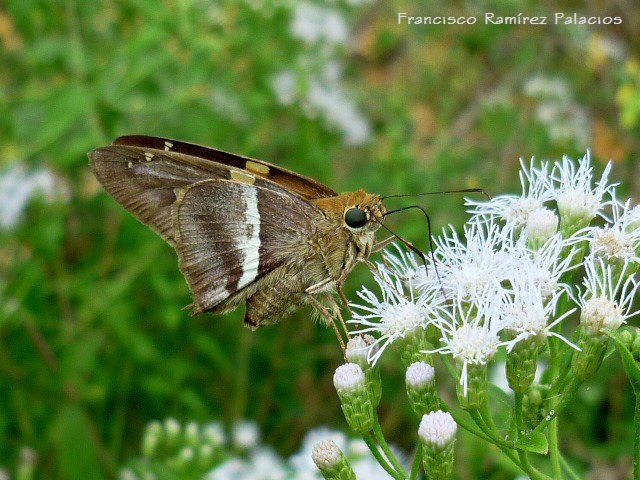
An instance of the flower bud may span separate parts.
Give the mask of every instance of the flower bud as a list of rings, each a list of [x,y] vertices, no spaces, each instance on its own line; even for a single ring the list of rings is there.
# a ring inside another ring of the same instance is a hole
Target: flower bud
[[[213,446],[209,444],[201,444],[198,449],[198,462],[199,468],[205,470],[209,469],[213,466],[215,458],[215,451]]]
[[[406,336],[404,343],[404,347],[401,354],[401,359],[406,369],[413,363],[421,361],[431,364],[433,363],[431,355],[424,352],[433,349],[433,344],[437,343],[440,335],[438,328],[433,325],[429,325],[425,328],[420,328],[416,329],[410,334]]]
[[[582,329],[577,344],[581,350],[575,352],[572,361],[572,370],[579,381],[583,381],[591,377],[596,373],[604,358],[609,342],[609,338],[605,333],[595,334],[588,333]]]
[[[370,393],[370,398],[374,408],[378,405],[381,399],[382,391],[379,367],[376,365],[371,365],[368,360],[369,356],[375,354],[379,347],[375,343],[375,338],[370,335],[364,335],[359,335],[350,339],[347,344],[345,355],[347,362],[358,364],[364,372]]]
[[[157,452],[162,439],[163,431],[161,423],[158,421],[151,421],[146,427],[143,435],[141,448],[143,456],[148,457],[153,457]]]
[[[36,451],[28,447],[22,447],[19,454],[19,460],[16,475],[16,480],[29,480],[33,479],[38,461],[38,456]]]
[[[543,246],[547,240],[557,232],[559,219],[556,214],[547,208],[542,207],[535,209],[529,213],[526,224],[527,238],[527,246],[533,250],[537,250]]]
[[[423,464],[425,471],[430,479],[437,480],[445,480],[453,478],[454,450],[455,437],[457,430],[457,425],[450,413],[439,410],[431,413],[423,415],[418,431],[418,435],[423,447]]]
[[[360,366],[354,363],[347,363],[338,367],[334,374],[334,385],[340,398],[342,409],[346,419],[350,426],[356,433],[363,434],[368,432],[373,428],[374,416],[374,412],[365,375]]]
[[[174,418],[167,418],[164,422],[163,428],[166,445],[170,448],[174,448],[178,443],[180,439],[181,427],[178,421]]]
[[[513,346],[512,350],[508,352],[506,364],[506,374],[509,386],[514,392],[521,393],[525,393],[534,380],[537,367],[538,356],[541,346],[538,338],[534,337],[529,337],[521,340]]]
[[[465,390],[465,385],[459,382],[456,385],[456,391],[459,402],[462,408],[467,410],[474,409],[479,409],[484,403],[486,398],[488,383],[487,364],[473,364],[469,363],[467,366],[467,384]],[[464,378],[463,374],[460,378]]]
[[[183,473],[187,471],[195,457],[195,453],[192,447],[185,446],[179,451],[177,456],[170,462],[175,469],[179,472]]]
[[[326,480],[355,480],[356,478],[352,468],[344,455],[333,440],[325,440],[314,445],[312,452],[312,459]]]
[[[186,443],[191,446],[197,446],[200,442],[200,434],[198,424],[195,422],[189,422],[185,427],[184,434],[184,438]]]
[[[435,372],[433,367],[425,362],[415,362],[409,366],[406,372],[406,384],[407,394],[411,405],[415,413],[420,417],[439,408],[439,400],[435,386]]]

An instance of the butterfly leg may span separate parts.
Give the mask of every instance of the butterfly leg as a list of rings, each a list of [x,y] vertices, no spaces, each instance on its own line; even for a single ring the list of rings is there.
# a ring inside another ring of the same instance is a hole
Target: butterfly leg
[[[373,245],[372,249],[372,253],[377,252],[381,250],[391,243],[397,238],[395,237],[391,236]]]
[[[327,323],[331,325],[342,348],[343,354],[345,354],[346,350],[346,346],[341,333],[334,319],[329,312],[311,293],[307,292],[307,297],[309,301],[324,318]]]

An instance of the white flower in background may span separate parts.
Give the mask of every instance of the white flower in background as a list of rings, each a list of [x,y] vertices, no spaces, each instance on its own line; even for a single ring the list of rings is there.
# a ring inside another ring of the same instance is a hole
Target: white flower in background
[[[347,322],[358,325],[353,334],[377,334],[377,338],[369,352],[369,361],[375,364],[388,345],[417,331],[426,328],[431,321],[440,315],[439,311],[444,307],[446,300],[439,289],[427,290],[420,294],[416,292],[415,284],[412,279],[407,279],[382,263],[377,263],[377,271],[373,274],[381,293],[381,298],[365,287],[358,292],[358,296],[365,303],[350,303],[353,310],[353,318]]]
[[[600,257],[606,261],[640,263],[640,258],[637,253],[640,242],[640,206],[630,207],[630,199],[623,203],[616,199],[614,190],[612,193],[611,207],[612,211],[611,218],[606,218],[609,223],[601,227],[591,227],[591,254]]]
[[[553,196],[557,203],[562,224],[577,226],[576,230],[589,224],[596,215],[602,215],[601,209],[610,202],[602,200],[606,193],[611,193],[615,185],[608,185],[608,176],[611,169],[611,162],[608,163],[600,179],[593,185],[594,179],[589,150],[584,157],[576,163],[564,155],[561,162],[556,162],[552,172],[553,186]]]
[[[499,195],[487,202],[482,202],[466,199],[466,205],[472,207],[469,212],[483,219],[490,218],[497,216],[505,222],[505,227],[508,231],[517,230],[525,226],[532,212],[543,208],[545,203],[552,199],[552,194],[550,190],[550,170],[547,162],[539,162],[539,166],[535,167],[534,158],[530,162],[528,168],[521,158],[521,169],[519,175],[522,188],[522,195]]]
[[[51,171],[45,168],[40,168],[29,172],[24,164],[16,163],[0,174],[0,228],[8,230],[15,228],[19,221],[30,200],[37,195],[43,195],[47,201],[51,201],[62,192],[63,197],[68,195],[67,189],[61,187]]]
[[[620,272],[616,274],[615,269],[609,264],[605,264],[601,258],[590,255],[585,260],[584,265],[586,274],[583,281],[584,289],[577,295],[570,292],[571,296],[581,309],[580,321],[583,328],[587,333],[594,335],[599,333],[606,329],[616,329],[625,323],[627,319],[637,314],[638,310],[631,312],[631,308],[640,285],[633,275],[624,276],[628,268],[628,263],[624,264]]]
[[[446,294],[453,297],[458,301],[470,301],[482,294],[493,295],[500,295],[503,290],[502,282],[509,277],[510,273],[514,266],[504,244],[509,241],[499,226],[491,218],[481,222],[476,216],[464,228],[464,237],[466,242],[461,240],[453,228],[448,233],[444,233],[442,237],[434,239],[436,247],[434,254],[439,276]]]
[[[288,106],[293,104],[297,97],[297,79],[295,73],[290,70],[285,70],[278,73],[272,78],[271,83],[272,88],[276,96],[278,103],[284,106]]]
[[[321,40],[336,44],[345,44],[349,36],[349,28],[343,16],[339,11],[306,2],[301,2],[296,4],[293,19],[291,25],[291,31],[294,36],[308,43],[315,43]]]
[[[203,437],[207,440],[212,444],[217,446],[221,446],[225,444],[227,440],[224,428],[220,422],[210,422],[203,427],[202,433]]]
[[[232,441],[235,447],[249,450],[258,444],[260,437],[259,429],[256,423],[254,422],[244,420],[239,422],[238,422],[233,426],[232,433]]]

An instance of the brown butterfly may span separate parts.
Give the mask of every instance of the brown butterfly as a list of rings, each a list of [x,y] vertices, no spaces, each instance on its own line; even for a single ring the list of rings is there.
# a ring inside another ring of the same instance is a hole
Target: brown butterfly
[[[274,165],[207,147],[161,138],[145,136],[125,136],[116,139],[112,145],[95,149],[88,154],[95,175],[107,191],[123,206],[166,239],[177,251],[180,267],[193,294],[192,312],[226,313],[246,301],[245,324],[251,328],[278,322],[309,302],[327,317],[326,305],[334,312],[337,306],[333,296],[336,289],[346,305],[340,286],[358,261],[367,261],[372,252],[387,244],[393,237],[376,244],[374,233],[380,226],[387,211],[380,196],[361,190],[339,194],[315,180]]]

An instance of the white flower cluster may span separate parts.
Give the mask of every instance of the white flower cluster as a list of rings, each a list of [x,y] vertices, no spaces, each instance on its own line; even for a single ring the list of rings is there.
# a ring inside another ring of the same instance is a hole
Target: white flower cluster
[[[580,307],[582,329],[596,333],[606,328],[616,328],[637,312],[630,311],[633,298],[638,290],[638,282],[634,277],[640,262],[640,208],[618,200],[614,186],[608,183],[609,163],[599,179],[594,178],[590,157],[588,153],[576,163],[566,157],[557,163],[540,162],[522,163],[520,195],[503,195],[486,202],[466,201],[472,215],[460,237],[452,226],[434,239],[435,249],[426,266],[420,265],[413,256],[396,247],[386,251],[374,274],[380,293],[374,293],[364,286],[359,293],[360,301],[351,304],[354,314],[350,322],[357,325],[355,333],[368,333],[376,336],[375,349],[369,352],[369,362],[376,362],[387,346],[400,338],[407,338],[418,330],[436,326],[441,340],[429,353],[451,354],[461,370],[460,382],[466,394],[468,365],[487,365],[502,345],[510,352],[521,340],[532,339],[541,345],[550,335],[559,338],[574,348],[578,348],[562,335],[560,322]],[[568,308],[566,299],[572,299],[578,307]],[[557,311],[560,299],[564,302],[562,311]],[[572,288],[581,281],[584,287]]]

